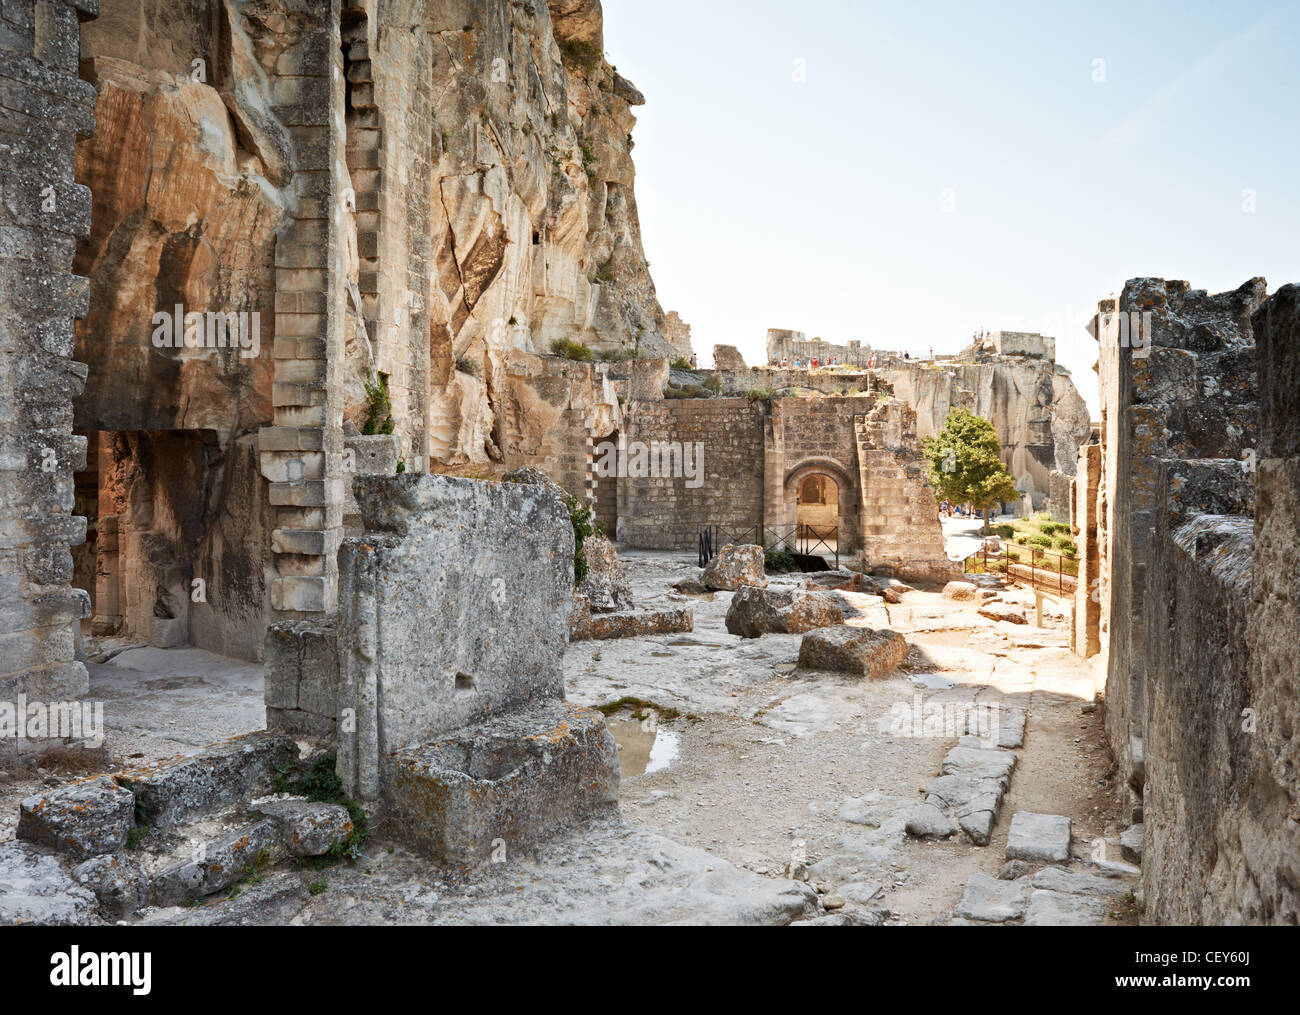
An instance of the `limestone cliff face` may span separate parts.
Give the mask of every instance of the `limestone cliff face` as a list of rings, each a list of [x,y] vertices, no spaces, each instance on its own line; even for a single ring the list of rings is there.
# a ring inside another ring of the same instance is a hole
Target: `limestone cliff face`
[[[520,461],[545,443],[554,408],[583,410],[588,422],[612,429],[618,402],[592,369],[571,369],[572,395],[532,389],[555,339],[582,342],[598,350],[637,348],[652,355],[675,355],[641,247],[630,137],[642,95],[603,58],[603,14],[598,0],[365,0],[341,4],[339,28],[347,101],[327,122],[346,151],[349,177],[341,231],[346,286],[344,417],[359,426],[367,415],[367,384],[387,375],[395,424],[409,466]],[[78,326],[77,358],[89,364],[90,382],[76,409],[78,429],[212,430],[222,445],[271,421],[277,312],[296,311],[275,297],[287,223],[316,215],[307,177],[324,166],[324,152],[293,142],[286,112],[297,99],[291,51],[311,10],[311,0],[107,0],[82,39],[82,68],[96,85],[96,131],[78,150],[77,176],[93,193],[93,232],[79,249],[77,270],[92,279],[91,313]],[[212,348],[157,348],[153,313],[258,313],[259,354]]]
[[[1075,388],[1068,371],[1048,360],[1009,356],[982,362],[943,362],[937,366],[926,363],[892,367],[881,371],[898,397],[916,409],[920,437],[938,432],[952,408],[961,407],[992,421],[1004,451],[1004,459],[1018,486],[1031,494],[1037,507],[1050,491],[1050,473],[1054,470],[1072,477],[1076,470],[1077,448],[1089,440],[1090,424],[1088,408]]]
[[[544,430],[530,427],[518,408],[535,397],[517,381],[542,371],[528,354],[547,353],[555,339],[578,341],[597,349],[638,348],[652,355],[675,355],[663,334],[664,318],[643,253],[635,198],[631,133],[642,95],[604,59],[602,11],[598,0],[517,3],[491,0],[475,4],[443,4],[427,15],[433,46],[434,114],[437,125],[432,235],[436,281],[430,313],[434,391],[430,413],[430,457],[448,463],[494,459],[543,440]]]

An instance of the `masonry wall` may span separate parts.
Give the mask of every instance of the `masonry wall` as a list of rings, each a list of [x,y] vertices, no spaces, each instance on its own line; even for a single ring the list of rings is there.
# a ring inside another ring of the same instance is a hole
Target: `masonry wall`
[[[701,442],[704,448],[703,484],[697,488],[687,487],[687,477],[620,477],[618,500],[618,539],[635,548],[696,548],[699,531],[710,525],[737,532],[763,524],[764,402],[741,399],[683,399],[630,403],[625,409],[624,433],[628,442]]]
[[[1286,286],[1265,301],[1262,279],[1216,296],[1158,279],[1130,281],[1112,308],[1152,312],[1150,357],[1102,338],[1103,470],[1096,495],[1101,609],[1098,637],[1109,662],[1105,719],[1133,819],[1143,821],[1144,922],[1164,924],[1296,923],[1300,918],[1300,828],[1294,819],[1300,799],[1292,735],[1297,721],[1297,590],[1300,586],[1300,469],[1297,421],[1300,363],[1297,286]],[[1076,490],[1075,525],[1088,532],[1088,503]],[[1083,637],[1076,633],[1076,651],[1088,651]]]
[[[1166,459],[1221,458],[1239,459],[1257,440],[1255,365],[1249,318],[1265,295],[1265,282],[1256,278],[1232,292],[1213,295],[1162,279],[1130,280],[1117,298],[1099,303],[1099,313],[1149,313],[1149,349],[1122,344],[1116,329],[1099,328],[1099,385],[1103,415],[1101,496],[1104,500],[1104,563],[1101,568],[1101,647],[1107,658],[1106,729],[1128,796],[1127,807],[1131,815],[1141,814],[1145,777],[1145,716],[1146,646],[1149,627],[1146,583],[1154,559],[1160,462]]]
[[[779,500],[770,496],[765,509],[766,524],[786,528],[796,525],[798,484],[810,473],[829,476],[838,486],[838,516],[828,519],[830,524],[839,526],[840,552],[852,552],[859,545],[862,520],[860,512],[862,490],[857,462],[855,419],[872,411],[876,404],[875,397],[865,397],[786,398],[773,401],[772,440],[779,445],[779,458],[769,457],[769,462],[781,471],[768,486],[770,493],[779,493]]]
[[[73,320],[87,313],[87,281],[70,273],[76,241],[90,228],[90,193],[74,181],[75,143],[93,130],[94,89],[78,76],[79,21],[93,19],[99,7],[94,0],[7,0],[0,8],[0,263],[0,303],[6,310],[0,322],[0,700],[12,701],[20,693],[34,700],[72,700],[88,693],[85,665],[75,660],[75,627],[89,612],[88,596],[70,585],[74,566],[69,548],[85,540],[86,519],[72,516],[75,471],[85,467],[86,440],[73,434],[73,399],[83,391],[86,366],[73,360]]]

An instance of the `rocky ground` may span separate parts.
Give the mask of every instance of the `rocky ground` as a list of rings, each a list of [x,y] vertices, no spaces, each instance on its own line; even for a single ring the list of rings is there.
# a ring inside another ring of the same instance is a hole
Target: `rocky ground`
[[[813,885],[889,910],[891,922],[926,923],[950,919],[971,874],[996,875],[1004,864],[1007,835],[1013,814],[1022,810],[1070,817],[1075,856],[1119,858],[1120,816],[1113,797],[1092,669],[1069,652],[1063,604],[1047,602],[1044,628],[1035,627],[1033,593],[1001,590],[998,598],[1023,608],[1030,623],[1022,625],[982,618],[979,603],[946,600],[938,587],[906,592],[897,606],[853,595],[872,626],[886,622],[913,646],[903,666],[886,679],[869,681],[796,669],[801,635],[770,634],[751,641],[728,634],[723,622],[733,593],[680,597],[669,586],[699,573],[690,556],[630,551],[623,554],[638,605],[652,607],[690,601],[695,607],[694,633],[571,645],[566,658],[567,695],[584,704],[603,705],[630,697],[659,707],[631,706],[613,715],[680,713],[657,728],[672,735],[677,756],[663,768],[622,780],[622,809],[628,820],[697,846],[748,870],[777,879],[802,862]],[[898,735],[890,730],[899,708],[915,709],[920,704],[997,703],[1000,710],[1027,709],[1025,741],[987,846],[975,847],[959,835],[941,843],[906,836],[903,826],[958,737]],[[801,585],[803,576],[772,576],[773,587]],[[1116,904],[1103,920],[1131,920],[1125,906]],[[639,730],[632,748],[646,755],[645,733]]]
[[[1136,911],[1120,859],[1119,821],[1094,693],[1094,673],[1068,651],[1063,607],[1048,601],[1044,628],[1035,627],[1032,593],[996,588],[957,602],[934,587],[905,591],[892,606],[875,596],[839,593],[851,624],[892,627],[911,645],[900,669],[877,681],[798,669],[801,635],[773,634],[747,640],[728,633],[724,621],[733,592],[683,596],[670,585],[700,575],[689,556],[626,551],[625,560],[638,607],[692,606],[694,632],[571,644],[564,661],[569,698],[605,709],[621,749],[623,818],[568,833],[470,876],[440,869],[377,836],[355,866],[315,864],[260,873],[200,906],[146,909],[138,918],[151,923],[789,923],[808,919],[842,923],[1132,922]],[[101,645],[102,662],[91,663],[92,695],[106,701],[107,747],[0,774],[0,851],[10,849],[21,798],[97,771],[168,757],[261,725],[261,669],[194,650],[168,651]],[[974,703],[1007,726],[1023,711],[1027,720],[1009,784],[985,846],[974,845],[960,832],[943,841],[912,838],[904,826],[958,742],[958,729],[928,728],[919,717]],[[1013,816],[1021,811],[1069,818],[1071,859],[1055,867],[1094,876],[1064,880],[1044,859],[1003,870]],[[1027,613],[1026,625],[980,616],[995,593],[1002,611]],[[0,883],[30,875],[17,856],[0,855]],[[798,588],[805,576],[771,576],[773,588]],[[83,899],[73,906],[76,919],[89,918]]]

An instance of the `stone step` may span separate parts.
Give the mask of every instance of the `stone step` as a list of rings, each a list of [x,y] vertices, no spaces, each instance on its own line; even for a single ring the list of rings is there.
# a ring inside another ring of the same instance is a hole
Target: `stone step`
[[[116,783],[134,794],[138,819],[152,827],[181,825],[236,801],[264,795],[272,790],[277,769],[290,765],[297,758],[297,748],[292,739],[281,733],[260,731],[213,745],[194,755],[120,773],[113,777]]]
[[[340,805],[313,802],[300,798],[279,797],[250,801],[217,816],[210,816],[187,826],[150,829],[134,848],[88,860],[74,869],[73,876],[79,884],[97,897],[101,913],[108,919],[121,919],[147,906],[166,907],[195,902],[256,876],[277,864],[298,858],[324,855],[349,843],[354,827],[346,808]]]
[[[179,826],[234,803],[271,792],[278,768],[289,766],[297,756],[296,744],[284,734],[261,731],[218,743],[191,755],[79,782],[22,800],[16,838],[49,847],[78,861],[122,850],[138,824],[162,829]]]

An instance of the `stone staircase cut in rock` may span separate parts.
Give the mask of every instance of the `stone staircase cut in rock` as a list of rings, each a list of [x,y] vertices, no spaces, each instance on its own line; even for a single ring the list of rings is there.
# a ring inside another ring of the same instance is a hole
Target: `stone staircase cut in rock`
[[[106,919],[124,919],[145,906],[169,906],[198,901],[281,861],[336,852],[350,840],[354,829],[349,811],[339,804],[318,803],[273,792],[279,779],[299,757],[295,743],[283,734],[261,731],[218,743],[195,754],[78,782],[21,801],[17,842],[8,845],[7,863],[32,883],[26,891],[0,904],[0,923],[34,919],[59,923],[67,913],[93,923],[94,909]],[[89,910],[82,903],[93,896]]]

